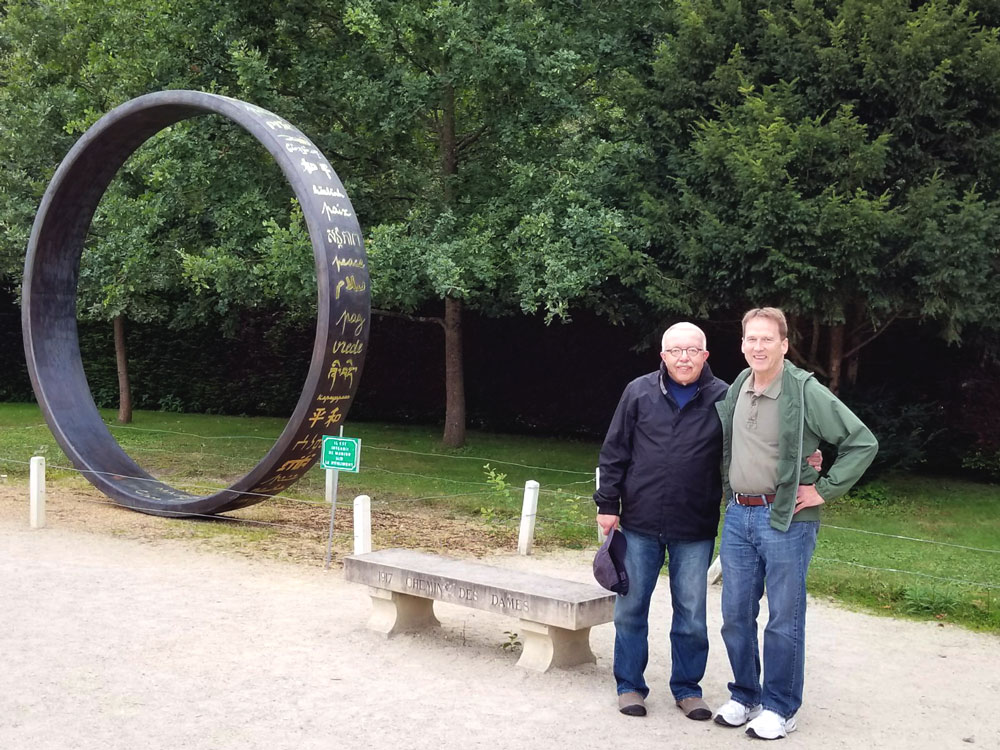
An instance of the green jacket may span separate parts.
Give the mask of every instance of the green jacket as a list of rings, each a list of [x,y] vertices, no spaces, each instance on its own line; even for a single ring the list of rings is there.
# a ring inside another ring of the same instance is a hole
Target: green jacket
[[[874,435],[847,406],[809,373],[786,360],[783,367],[779,408],[780,420],[776,496],[771,508],[771,527],[786,532],[792,521],[817,521],[820,517],[820,507],[805,508],[796,514],[794,509],[799,484],[814,484],[818,493],[827,502],[843,495],[857,482],[873,460],[879,446]],[[732,422],[737,398],[751,372],[748,367],[733,382],[724,400],[716,404],[723,426],[723,453],[722,476],[725,499],[733,495],[728,479],[732,453]],[[837,456],[826,476],[821,478],[805,461],[817,448],[821,440],[837,447]]]

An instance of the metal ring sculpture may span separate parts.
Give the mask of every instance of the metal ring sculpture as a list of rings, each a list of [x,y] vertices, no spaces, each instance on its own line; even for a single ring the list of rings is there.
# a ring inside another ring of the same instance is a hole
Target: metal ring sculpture
[[[367,345],[370,305],[368,267],[359,224],[339,178],[315,145],[290,123],[269,111],[228,97],[193,91],[166,91],[138,97],[107,113],[80,138],[59,166],[44,195],[35,220],[27,252],[22,295],[22,326],[28,367],[34,391],[49,426],[62,450],[91,483],[119,504],[148,513],[178,515],[212,514],[244,507],[278,493],[298,480],[317,459],[324,434],[329,434],[344,420],[356,390]],[[198,496],[170,487],[141,469],[122,449],[98,414],[82,365],[76,321],[76,295],[81,254],[88,229],[100,200],[119,168],[142,143],[170,124],[202,114],[221,114],[253,135],[277,161],[301,206],[314,250],[318,292],[316,333],[309,370],[293,415],[271,449],[251,471],[227,488],[208,496]]]

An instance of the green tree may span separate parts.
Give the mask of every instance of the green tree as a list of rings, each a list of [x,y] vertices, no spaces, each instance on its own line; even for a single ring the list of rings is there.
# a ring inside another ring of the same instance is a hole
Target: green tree
[[[544,311],[547,320],[568,319],[573,308],[587,307],[617,318],[626,313],[633,294],[667,304],[674,286],[644,252],[649,242],[641,225],[618,200],[634,175],[639,152],[627,129],[625,114],[606,95],[620,70],[636,63],[636,51],[644,48],[649,3],[624,3],[611,8],[600,3],[470,2],[348,2],[345,19],[358,41],[361,66],[354,84],[354,100],[367,129],[385,129],[398,139],[386,177],[401,200],[370,227],[369,244],[376,303],[397,313],[414,314],[442,304],[443,314],[417,316],[440,324],[444,328],[447,400],[444,443],[461,446],[465,429],[461,320],[465,308],[491,315]]]
[[[996,28],[984,24],[968,3],[877,1],[709,3],[675,3],[653,70],[639,94],[647,142],[667,169],[651,195],[649,214],[664,262],[686,266],[705,313],[717,308],[769,304],[781,305],[792,315],[794,356],[827,377],[833,389],[856,378],[859,352],[898,319],[914,318],[935,323],[949,341],[958,342],[968,326],[995,325],[1000,166],[1000,98],[993,83],[1000,72],[1000,49]]]

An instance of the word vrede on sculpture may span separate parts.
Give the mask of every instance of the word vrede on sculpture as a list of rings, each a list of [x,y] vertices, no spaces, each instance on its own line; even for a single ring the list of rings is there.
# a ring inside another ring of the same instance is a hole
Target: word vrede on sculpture
[[[360,226],[339,177],[317,147],[288,121],[266,110],[232,98],[195,91],[165,91],[138,97],[112,110],[92,126],[70,150],[53,177],[39,206],[28,247],[22,294],[22,324],[27,364],[36,397],[55,439],[77,469],[102,492],[121,505],[147,513],[177,515],[211,514],[248,506],[281,492],[303,476],[320,454],[323,434],[329,434],[344,421],[358,384],[368,339],[370,314],[370,282]],[[108,185],[131,154],[156,133],[178,121],[205,114],[222,116],[237,124],[260,142],[278,163],[302,209],[314,252],[318,297],[316,332],[310,364],[301,395],[287,424],[271,449],[252,470],[224,490],[203,497],[176,489],[146,473],[117,443],[98,413],[82,366],[76,320],[76,299],[80,258],[92,217]]]

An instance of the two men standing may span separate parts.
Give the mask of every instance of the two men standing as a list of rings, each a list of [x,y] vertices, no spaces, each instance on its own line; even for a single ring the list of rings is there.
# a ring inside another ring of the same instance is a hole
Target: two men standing
[[[707,654],[707,634],[694,636],[677,622],[705,630],[704,597],[714,530],[697,524],[717,521],[723,483],[727,508],[720,552],[723,570],[723,635],[735,679],[729,684],[731,699],[719,709],[714,721],[732,727],[748,724],[747,734],[760,739],[778,739],[795,729],[795,714],[801,704],[804,670],[805,582],[818,531],[820,505],[847,492],[870,464],[878,448],[874,436],[842,402],[806,372],[784,360],[788,345],[785,317],[777,308],[758,308],[744,315],[742,349],[749,365],[723,396],[718,393],[719,380],[704,372],[707,346],[701,333],[699,352],[701,369],[691,401],[678,402],[672,373],[666,350],[660,375],[661,404],[654,400],[647,375],[628,385],[601,451],[601,489],[595,494],[599,524],[607,531],[618,520],[613,512],[620,498],[621,523],[629,543],[626,565],[629,575],[646,576],[656,557],[651,555],[642,566],[632,560],[633,536],[642,549],[650,528],[634,519],[654,517],[664,521],[653,533],[668,555],[674,613],[671,630],[672,688],[676,702],[690,718],[711,718],[697,683],[703,677]],[[621,712],[641,716],[648,690],[642,677],[647,658],[648,608],[658,566],[651,582],[616,600],[615,670]],[[675,595],[672,542],[693,527],[707,534],[709,554],[681,567],[692,582]],[[704,495],[697,502],[667,485],[631,480],[630,474],[648,475],[651,464],[662,477],[686,476],[680,487],[692,493],[700,486]],[[770,615],[764,636],[764,682],[762,686],[756,621],[766,579]],[[837,447],[837,458],[823,479],[809,461],[821,440]],[[684,419],[684,406],[695,402],[697,408],[717,402],[716,443],[709,439],[711,420]],[[656,434],[644,426],[667,408],[673,416],[669,430]],[[685,616],[699,600],[693,585],[695,565],[699,570],[701,618]],[[689,324],[677,324],[664,335],[664,350],[671,331],[697,329]],[[629,398],[643,381],[645,398]],[[698,424],[690,440],[686,432]]]

